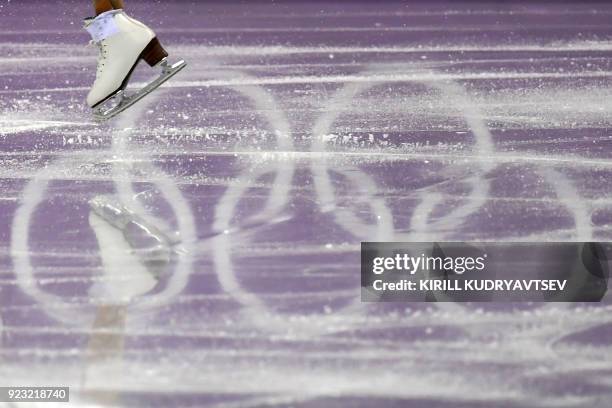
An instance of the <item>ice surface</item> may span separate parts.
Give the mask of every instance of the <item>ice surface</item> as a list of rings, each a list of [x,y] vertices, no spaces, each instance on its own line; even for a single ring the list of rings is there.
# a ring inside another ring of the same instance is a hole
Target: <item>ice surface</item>
[[[359,302],[359,243],[364,240],[517,240],[522,241],[609,240],[612,236],[612,82],[611,7],[602,3],[534,6],[481,4],[478,8],[440,2],[405,5],[394,3],[256,5],[168,2],[156,5],[129,0],[130,12],[153,26],[174,57],[187,59],[190,67],[165,86],[110,124],[94,124],[83,102],[94,73],[95,51],[84,47],[88,35],[79,31],[80,19],[90,12],[71,5],[12,1],[1,6],[0,51],[0,309],[1,346],[0,385],[70,385],[75,406],[389,406],[468,407],[476,406],[607,407],[612,396],[611,319],[609,298],[602,305],[458,304],[365,305]],[[106,200],[131,220],[110,222],[92,210],[91,199]],[[137,72],[136,81],[143,84],[151,73],[144,68]]]

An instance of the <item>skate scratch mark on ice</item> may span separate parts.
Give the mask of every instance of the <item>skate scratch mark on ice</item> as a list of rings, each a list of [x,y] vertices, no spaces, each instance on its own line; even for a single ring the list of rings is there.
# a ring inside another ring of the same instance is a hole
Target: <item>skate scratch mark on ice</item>
[[[559,317],[564,315],[568,318],[569,311],[559,308],[539,308],[526,315],[496,311],[484,313],[478,316],[477,321],[491,328],[495,325],[500,325],[499,331],[514,331],[519,325],[540,322],[539,330],[547,325],[554,332],[558,331],[559,325]],[[259,337],[252,332],[245,332],[241,330],[234,332],[229,332],[222,327],[213,327],[177,328],[171,332],[166,331],[163,327],[134,329],[126,329],[125,335],[130,337],[175,338],[184,338],[218,340],[232,340]],[[384,319],[376,324],[376,328],[404,328],[421,327],[430,324],[442,327],[453,325],[475,324],[473,311],[469,312],[453,314],[443,311],[433,311],[429,313],[421,313],[411,314],[409,319]],[[53,326],[27,327],[5,327],[5,332],[9,334],[59,334],[82,335],[91,334],[91,328],[65,328]],[[588,310],[572,309],[571,313],[582,314],[579,320],[574,320],[575,327],[588,327],[608,323],[612,321],[609,307],[605,307],[596,314],[589,314]],[[347,337],[341,336],[324,336],[316,338],[318,343],[330,345],[350,345],[354,346],[372,344],[372,338]],[[378,338],[375,343],[380,346],[390,347],[399,352],[394,346],[407,344],[401,339]],[[232,354],[250,355],[252,351],[247,349],[242,351],[221,349],[208,351],[211,355]],[[349,326],[358,327],[368,322],[367,316],[361,316],[353,315]],[[150,349],[133,349],[128,352],[133,355],[146,354],[152,354]],[[64,355],[74,354],[74,350],[65,350]],[[315,322],[319,316],[311,316],[307,318]],[[228,299],[212,296],[208,300]],[[281,351],[271,351],[265,350],[269,353],[281,354]],[[31,350],[34,354],[36,349],[23,349],[25,353]],[[407,354],[415,355],[413,350],[406,350]],[[341,353],[337,348],[333,353]],[[7,350],[4,354],[10,354],[11,350]],[[554,316],[554,320],[546,320]],[[283,352],[291,353],[291,351],[283,350]],[[526,316],[530,322],[525,322]],[[338,319],[343,324],[348,323]],[[54,349],[52,353],[59,353]]]
[[[230,55],[243,56],[251,56],[293,54],[358,54],[381,53],[455,53],[478,52],[497,52],[501,53],[518,52],[599,52],[612,51],[612,41],[601,40],[597,41],[577,41],[551,45],[528,44],[492,45],[481,44],[421,46],[407,47],[403,46],[379,47],[374,46],[368,47],[343,46],[339,47],[320,46],[318,47],[282,46],[188,46],[178,45],[174,48],[189,54],[224,56]],[[21,50],[43,52],[47,49],[48,44],[36,44],[26,45],[15,43],[0,42],[0,49],[5,48],[10,51],[13,55]],[[20,63],[38,58],[29,56],[20,58]],[[54,57],[50,56],[42,58],[51,58],[59,62],[63,61],[65,57]],[[65,46],[66,51],[74,51],[74,46]],[[0,62],[11,61],[11,57],[5,57]],[[82,57],[94,58],[90,55],[84,53]]]
[[[91,127],[94,125],[90,123],[59,121],[52,121],[28,119],[19,120],[7,119],[0,119],[0,135],[17,134],[15,133],[29,132],[35,130],[39,130],[69,126],[84,127]]]
[[[359,82],[372,83],[387,82],[391,83],[398,82],[445,81],[511,79],[550,79],[573,78],[607,78],[612,76],[612,71],[581,71],[564,73],[554,72],[514,73],[491,73],[487,72],[459,74],[418,74],[404,75],[400,74],[388,75],[359,76],[355,75],[313,76],[296,76],[263,78],[233,79],[186,81],[175,81],[164,84],[161,88],[235,87],[242,86],[302,84],[317,84]],[[67,87],[63,88],[44,88],[13,90],[1,90],[0,94],[8,94],[21,93],[25,94],[85,91],[88,87]],[[143,86],[145,83],[135,83],[134,86]]]
[[[544,12],[534,9],[524,9],[498,10],[475,9],[467,11],[456,9],[448,9],[437,11],[424,10],[414,11],[364,11],[360,12],[346,11],[339,12],[326,10],[324,13],[294,13],[290,12],[281,14],[279,13],[263,13],[253,12],[249,13],[249,17],[270,18],[314,18],[318,20],[325,18],[334,18],[375,17],[419,17],[428,16],[446,18],[450,16],[468,17],[471,16],[535,16],[544,14],[548,15],[573,16],[587,16],[608,15],[612,14],[612,10],[605,10],[600,7],[596,10],[567,10],[565,9],[555,10],[548,8]]]
[[[515,24],[482,24],[471,26],[449,25],[441,26],[425,25],[368,27],[354,27],[350,26],[332,27],[240,27],[214,28],[166,28],[155,30],[160,33],[171,34],[180,34],[191,33],[195,34],[218,33],[307,33],[368,32],[441,32],[445,33],[450,32],[479,32],[486,31],[490,32],[503,31],[509,31],[517,28]],[[549,24],[525,23],[521,25],[521,29],[527,29],[531,31],[558,29],[608,30],[610,25],[602,24],[566,24],[562,23],[558,24]]]
[[[338,54],[403,53],[454,53],[477,52],[497,52],[501,53],[516,52],[587,52],[612,51],[612,41],[586,41],[582,42],[573,42],[557,45],[522,44],[504,45],[447,45],[404,47],[354,47],[350,46],[336,47],[329,47],[325,46],[319,47],[263,46],[225,46],[199,47],[197,51],[208,55],[237,55],[241,56],[258,55],[307,54],[327,54],[331,53]]]
[[[557,156],[553,155],[544,156],[526,152],[520,156],[511,152],[507,153],[498,151],[486,157],[474,154],[459,153],[454,154],[426,151],[414,153],[400,152],[338,151],[316,152],[272,151],[263,153],[259,151],[250,152],[246,151],[176,151],[168,150],[161,154],[157,150],[149,152],[161,159],[167,156],[195,156],[199,157],[212,156],[251,157],[267,161],[280,161],[301,160],[308,161],[325,157],[336,160],[344,158],[360,160],[364,163],[386,161],[392,162],[403,161],[420,161],[424,159],[467,164],[468,162],[507,163],[537,164],[551,166],[564,166],[571,165],[576,168],[593,169],[605,169],[612,168],[612,159],[600,159],[574,155]],[[84,153],[79,157],[79,152],[42,152],[48,155],[60,157],[73,162],[75,157],[84,160],[91,158],[108,163],[111,162],[104,153]],[[109,177],[102,175],[84,175],[76,172],[72,175],[62,171],[62,176],[54,178],[65,180],[108,180]],[[147,163],[151,160],[148,152],[143,155],[144,149],[134,153],[131,159],[132,163]],[[10,169],[4,174],[0,168],[0,174],[3,178],[12,179],[30,178],[29,174],[14,175],[14,170]],[[0,156],[14,157],[22,157],[31,154],[26,152],[0,154]],[[149,178],[141,176],[134,176],[134,181],[146,182]],[[40,152],[31,152],[32,155],[42,154]]]
[[[509,31],[516,29],[516,24],[481,24],[472,26],[458,25],[453,26],[449,24],[442,27],[433,25],[390,26],[374,27],[354,27],[350,26],[332,27],[237,27],[211,28],[158,28],[155,32],[169,35],[178,34],[202,34],[221,33],[225,34],[242,33],[321,33],[356,32],[441,32],[445,33],[452,32],[486,32]],[[523,23],[520,28],[532,31],[561,29],[572,30],[608,30],[609,26],[605,24],[584,24],[570,23],[551,24]],[[48,30],[0,31],[0,35],[35,35],[46,34],[46,31],[55,35],[59,33]],[[79,34],[80,31],[64,30],[61,34]]]
[[[397,82],[449,81],[470,80],[515,79],[541,79],[574,78],[606,78],[612,76],[612,71],[581,71],[560,73],[556,72],[538,72],[530,73],[518,72],[492,73],[488,72],[476,73],[452,74],[428,72],[424,73],[405,74],[351,75],[319,76],[300,76],[260,78],[249,81],[240,80],[222,81],[217,80],[199,81],[176,81],[167,86],[177,88],[190,87],[223,86],[293,84],[336,83],[359,82],[374,83],[386,82],[390,83]],[[414,71],[415,66],[411,64],[410,69]]]
[[[75,63],[84,63],[91,60],[96,60],[94,56],[84,55],[80,57],[65,58],[34,56],[36,57],[21,57],[5,58],[0,61],[0,65],[14,66],[16,70],[25,63],[32,64],[42,64],[48,67],[51,64],[65,66],[65,72],[73,72],[71,68]],[[553,62],[558,61],[558,57],[549,57],[533,53],[528,56],[520,56],[513,58],[505,57],[480,59],[468,58],[452,61],[435,61],[436,66],[446,66],[461,65],[467,63],[481,65],[493,62],[522,62],[527,60],[535,62]],[[363,62],[334,62],[307,63],[301,62],[274,64],[273,69],[279,69],[290,67],[350,67],[367,64]],[[213,54],[220,56],[234,56],[238,57],[265,56],[265,52],[259,53],[231,54],[211,53],[209,49],[194,48],[183,46],[184,53],[196,56],[209,56]],[[255,63],[247,64],[226,64],[222,67],[236,69],[272,68],[269,64],[263,63],[259,64]],[[571,61],[599,61],[604,62],[608,60],[607,56],[577,55],[571,57]],[[30,76],[33,72],[13,71],[0,72],[0,76]],[[320,54],[343,54],[335,50],[322,49]],[[435,53],[426,50],[418,53]],[[612,51],[612,45],[609,50],[601,50],[601,52]],[[356,52],[353,54],[365,54],[365,52]],[[487,52],[475,50],[473,52]],[[589,51],[578,50],[584,53]],[[386,63],[380,63],[381,67]],[[38,70],[34,72],[45,72]],[[313,51],[312,54],[319,54]],[[269,55],[276,55],[275,52]],[[61,72],[53,71],[57,74]]]

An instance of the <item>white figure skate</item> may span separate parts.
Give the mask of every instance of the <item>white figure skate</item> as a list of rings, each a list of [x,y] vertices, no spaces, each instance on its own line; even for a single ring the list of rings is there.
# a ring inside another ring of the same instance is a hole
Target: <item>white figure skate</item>
[[[130,107],[182,70],[187,64],[182,60],[170,65],[167,61],[168,54],[161,45],[153,31],[143,24],[131,18],[122,10],[114,10],[101,14],[96,17],[85,20],[85,28],[92,36],[92,42],[98,46],[99,53],[96,79],[87,98],[87,103],[94,111],[94,117],[98,120],[107,120],[117,115]],[[144,60],[152,67],[161,66],[161,73],[159,77],[141,89],[130,95],[125,94],[130,77],[140,60]]]

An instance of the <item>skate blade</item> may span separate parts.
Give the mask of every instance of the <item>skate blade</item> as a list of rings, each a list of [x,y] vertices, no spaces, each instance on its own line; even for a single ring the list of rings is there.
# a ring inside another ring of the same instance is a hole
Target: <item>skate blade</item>
[[[120,98],[120,101],[114,106],[108,109],[100,108],[95,110],[93,115],[95,120],[101,122],[106,121],[118,115],[138,102],[174,76],[187,66],[187,64],[183,59],[171,65],[162,65],[162,74],[156,79],[144,87],[133,94],[128,96],[124,96],[125,91],[121,91],[116,95],[107,100],[110,100],[116,97]]]

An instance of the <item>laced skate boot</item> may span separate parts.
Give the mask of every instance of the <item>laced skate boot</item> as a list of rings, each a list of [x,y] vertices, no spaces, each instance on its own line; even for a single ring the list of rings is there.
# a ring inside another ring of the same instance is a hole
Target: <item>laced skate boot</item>
[[[92,35],[92,43],[98,46],[99,51],[96,78],[87,98],[87,103],[94,111],[94,116],[100,120],[105,120],[117,115],[150,93],[185,67],[187,63],[180,61],[171,66],[167,62],[168,53],[163,48],[152,30],[145,25],[130,17],[122,10],[112,10],[101,14],[94,18],[85,19],[85,29]],[[142,59],[152,67],[160,66],[162,71],[159,77],[132,95],[126,95],[125,91],[132,73]],[[115,100],[115,105],[109,108],[104,106],[110,100]]]

